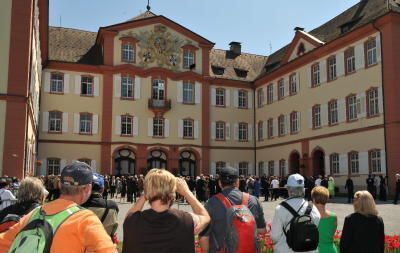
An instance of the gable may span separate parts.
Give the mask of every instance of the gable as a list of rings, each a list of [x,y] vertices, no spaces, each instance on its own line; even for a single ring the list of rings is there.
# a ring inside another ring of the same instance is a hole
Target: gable
[[[318,47],[322,46],[325,43],[308,33],[301,30],[297,30],[295,35],[281,63],[285,63],[293,60],[309,52]]]

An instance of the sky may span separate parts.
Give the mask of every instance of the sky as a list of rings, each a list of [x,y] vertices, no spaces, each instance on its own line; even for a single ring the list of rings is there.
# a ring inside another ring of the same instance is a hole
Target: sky
[[[151,11],[157,15],[162,15],[215,43],[214,49],[228,49],[230,42],[235,41],[242,42],[242,52],[263,55],[268,55],[290,43],[294,35],[295,26],[304,27],[305,31],[309,31],[323,24],[360,1],[361,0],[280,0],[276,1],[270,0],[150,0]],[[50,0],[50,25],[93,31],[98,31],[99,27],[112,25],[123,22],[146,11],[147,0]]]

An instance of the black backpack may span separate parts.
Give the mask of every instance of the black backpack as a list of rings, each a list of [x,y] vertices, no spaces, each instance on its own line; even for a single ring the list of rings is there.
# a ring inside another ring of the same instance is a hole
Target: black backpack
[[[284,228],[283,226],[283,231],[287,239],[287,244],[293,251],[298,252],[304,252],[316,250],[318,246],[319,240],[319,232],[317,227],[312,220],[310,214],[313,207],[313,203],[309,203],[305,212],[303,215],[299,215],[287,202],[282,202],[280,205],[287,209],[293,216],[290,222]],[[290,227],[288,231],[285,230],[290,223]]]

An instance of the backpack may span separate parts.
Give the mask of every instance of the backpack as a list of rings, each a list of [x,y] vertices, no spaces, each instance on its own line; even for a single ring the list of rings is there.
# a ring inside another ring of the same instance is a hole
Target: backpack
[[[40,206],[35,209],[26,226],[18,233],[13,242],[8,252],[9,253],[29,252],[32,253],[49,253],[52,243],[54,235],[61,224],[66,220],[72,215],[78,211],[85,209],[79,206],[74,206],[53,215],[46,215]]]
[[[220,193],[216,195],[219,200],[223,203],[226,209],[227,225],[226,232],[224,240],[224,246],[221,253],[259,253],[260,251],[259,244],[257,238],[257,229],[255,220],[253,215],[249,209],[247,205],[249,200],[249,194],[243,192],[243,196],[241,205],[232,205],[228,199]],[[216,248],[219,248],[218,244]]]
[[[10,213],[6,215],[3,219],[4,220],[0,220],[0,233],[7,231],[8,229],[20,221],[20,219],[25,215],[20,215],[16,213],[20,213],[22,212],[17,212],[15,213]],[[40,206],[37,202],[36,204],[34,204],[29,208],[22,213],[24,213],[26,214],[30,212],[37,207]],[[15,209],[14,212],[16,211]]]
[[[293,216],[290,222],[284,228],[283,226],[283,231],[286,237],[288,246],[294,251],[299,252],[305,252],[315,250],[317,249],[319,241],[319,232],[317,227],[313,221],[310,215],[313,207],[313,203],[309,203],[305,212],[303,215],[299,215],[287,202],[282,202],[280,205],[287,209]],[[290,223],[290,227],[288,231],[285,230]],[[299,210],[303,207],[301,206]]]

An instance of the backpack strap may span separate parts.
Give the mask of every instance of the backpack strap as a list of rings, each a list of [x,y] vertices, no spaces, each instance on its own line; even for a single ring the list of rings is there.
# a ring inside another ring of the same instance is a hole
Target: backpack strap
[[[108,201],[107,200],[105,201],[106,205],[106,209],[102,217],[101,218],[101,222],[102,224],[105,220],[109,212]]]
[[[216,196],[224,205],[228,210],[231,206],[231,204],[227,198],[221,193],[217,194]]]
[[[313,204],[310,202],[309,201],[307,208],[305,212],[305,215],[310,215],[312,211],[313,207]]]
[[[286,201],[282,201],[284,202],[280,203],[280,205],[289,211],[293,216],[293,217],[297,217],[299,216],[298,212],[296,212]]]
[[[249,194],[244,192],[243,191],[242,204],[242,205],[247,206],[249,201]]]

